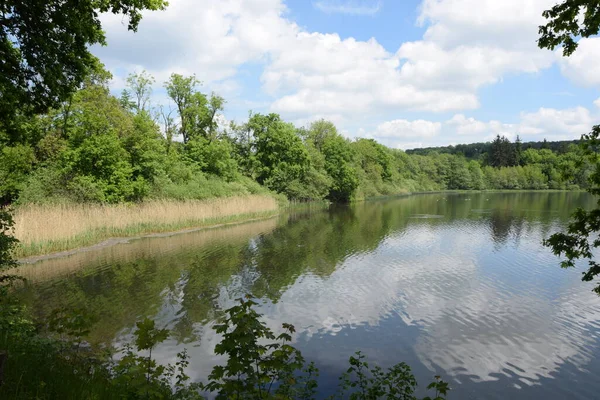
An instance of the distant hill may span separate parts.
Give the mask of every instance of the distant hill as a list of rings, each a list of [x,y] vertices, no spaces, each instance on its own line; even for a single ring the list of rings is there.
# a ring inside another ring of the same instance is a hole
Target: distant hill
[[[469,159],[477,159],[488,152],[491,146],[492,142],[487,142],[483,143],[461,144],[453,146],[430,147],[406,150],[406,154],[427,155],[434,152],[451,154],[456,155],[462,155]],[[548,141],[526,142],[522,142],[522,151],[531,148],[536,149],[547,148],[560,154],[565,153],[570,145],[579,143],[579,140],[572,140],[568,141]]]

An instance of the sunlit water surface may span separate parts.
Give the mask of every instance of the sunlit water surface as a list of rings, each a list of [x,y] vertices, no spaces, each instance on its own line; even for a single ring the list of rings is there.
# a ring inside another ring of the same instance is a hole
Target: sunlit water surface
[[[222,228],[157,238],[150,238],[36,263],[23,270],[30,280],[22,294],[41,317],[60,306],[84,306],[99,319],[90,336],[90,342],[120,345],[130,340],[135,321],[147,315],[172,330],[171,337],[153,352],[160,362],[174,362],[176,353],[186,347],[193,358],[188,372],[194,380],[204,381],[213,366],[224,361],[213,353],[220,339],[211,328],[217,318],[243,294],[252,293],[259,298],[266,323],[276,332],[283,321],[296,325],[295,345],[320,368],[320,392],[324,397],[337,389],[337,376],[347,368],[347,358],[359,349],[373,362],[386,367],[405,360],[423,387],[438,373],[451,383],[451,398],[575,399],[597,398],[600,391],[600,299],[591,292],[592,285],[580,282],[581,270],[560,270],[557,259],[541,241],[564,226],[572,209],[593,206],[593,198],[585,193],[469,193],[465,194],[432,194],[365,202],[354,206],[296,212],[277,218]]]

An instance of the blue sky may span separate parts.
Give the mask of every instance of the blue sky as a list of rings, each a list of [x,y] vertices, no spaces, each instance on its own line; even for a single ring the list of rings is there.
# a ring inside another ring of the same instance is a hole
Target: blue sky
[[[583,39],[576,54],[566,60],[559,53],[536,48],[537,26],[543,23],[541,12],[552,6],[555,0],[360,0],[171,0],[167,11],[146,13],[137,33],[127,32],[121,16],[102,16],[109,46],[92,49],[114,74],[112,88],[115,93],[121,92],[127,73],[146,70],[157,78],[153,104],[168,104],[162,85],[171,73],[195,74],[203,83],[203,91],[217,91],[228,100],[223,119],[243,122],[251,108],[255,112],[276,112],[301,127],[318,118],[330,119],[348,137],[371,137],[391,147],[406,148],[485,141],[498,134],[530,140],[559,140],[577,138],[600,121],[600,38]]]

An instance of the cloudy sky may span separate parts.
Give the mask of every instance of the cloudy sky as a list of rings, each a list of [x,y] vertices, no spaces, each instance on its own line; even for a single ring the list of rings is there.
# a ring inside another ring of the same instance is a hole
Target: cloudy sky
[[[202,90],[218,92],[227,99],[225,118],[243,123],[250,110],[264,113],[275,112],[300,126],[320,118],[330,119],[347,137],[370,137],[392,147],[409,148],[485,141],[499,133],[513,139],[519,134],[523,140],[559,140],[577,138],[600,120],[600,38],[582,39],[578,51],[567,60],[557,52],[537,49],[537,26],[543,23],[542,11],[551,7],[557,0],[171,0],[167,11],[146,13],[137,33],[128,32],[122,16],[102,16],[109,46],[92,48],[114,75],[112,90],[118,94],[128,73],[145,69],[157,78],[154,103],[167,103],[162,84],[171,73],[194,74],[204,83]]]

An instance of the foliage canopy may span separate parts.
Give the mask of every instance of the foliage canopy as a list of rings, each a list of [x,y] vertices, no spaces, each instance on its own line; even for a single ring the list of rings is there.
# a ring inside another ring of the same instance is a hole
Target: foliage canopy
[[[108,12],[124,15],[128,20],[128,29],[135,31],[140,23],[142,10],[162,10],[169,4],[164,0],[9,0],[0,3],[0,91],[0,129],[10,130],[12,123],[18,113],[42,113],[68,99],[91,72],[97,68],[98,61],[89,51],[89,46],[95,44],[105,44],[105,37],[98,14]]]
[[[541,14],[549,21],[546,24],[539,27],[540,38],[538,40],[539,47],[554,50],[557,46],[562,46],[563,55],[567,57],[573,54],[578,47],[577,38],[586,38],[597,34],[600,28],[600,5],[597,0],[566,0],[545,11]]]
[[[597,0],[566,0],[543,12],[544,17],[548,19],[548,23],[540,28],[540,38],[537,44],[542,48],[554,49],[556,46],[563,45],[563,56],[570,56],[575,52],[578,46],[576,39],[580,37],[586,38],[597,34],[600,28],[600,5]],[[597,235],[600,230],[600,198],[597,209],[589,211],[578,209],[573,215],[573,219],[569,224],[566,231],[553,234],[545,243],[557,255],[563,255],[567,258],[560,264],[565,268],[574,267],[577,259],[585,259],[588,263],[588,270],[583,273],[582,281],[593,281],[600,272],[600,265],[594,258],[594,249],[600,247],[600,240]],[[600,161],[597,154],[600,149],[600,125],[595,125],[590,133],[582,136],[582,150],[586,161],[590,168],[588,191],[595,196],[600,196]],[[575,165],[563,165],[567,173],[574,173],[583,166],[579,159]],[[600,283],[593,290],[600,295]]]

